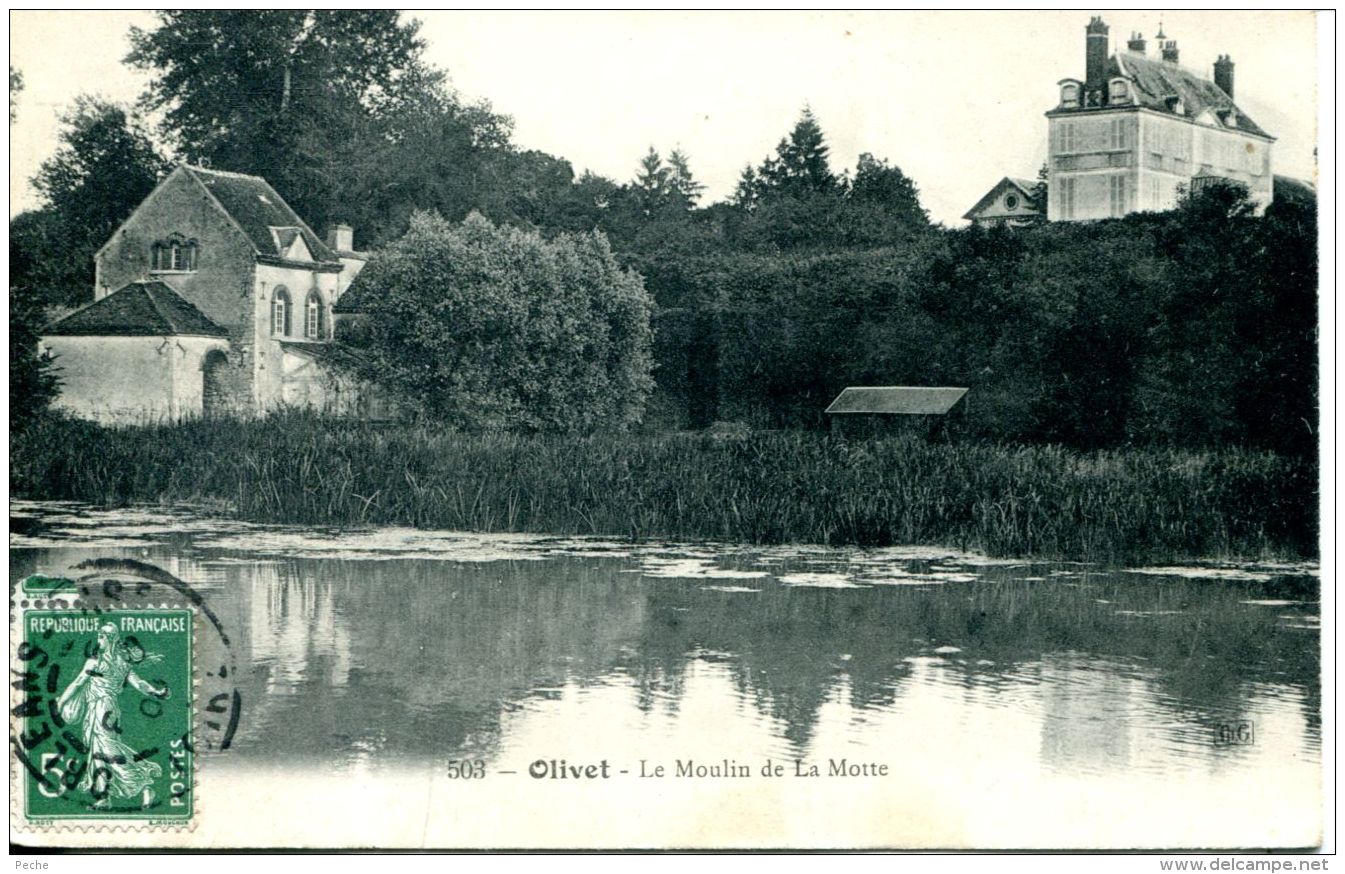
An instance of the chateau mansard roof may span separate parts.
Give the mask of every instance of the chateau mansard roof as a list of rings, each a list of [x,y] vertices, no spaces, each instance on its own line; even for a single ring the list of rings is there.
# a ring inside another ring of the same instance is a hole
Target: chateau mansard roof
[[[1134,102],[1126,105],[1137,105],[1166,115],[1193,120],[1208,111],[1218,123],[1243,132],[1270,139],[1275,139],[1248,117],[1218,85],[1173,62],[1156,60],[1133,52],[1123,52],[1112,55],[1107,64],[1107,79],[1124,78],[1133,85]],[[1081,108],[1057,108],[1047,115],[1085,113],[1097,110]]]
[[[255,248],[260,260],[287,263],[285,255],[296,234],[301,235],[315,261],[339,265],[339,257],[307,225],[262,177],[185,165],[181,168],[207,189],[224,211],[240,228]],[[283,233],[273,233],[272,228]]]
[[[55,322],[42,332],[47,336],[186,336],[227,337],[227,332],[162,281],[133,282],[105,297]]]

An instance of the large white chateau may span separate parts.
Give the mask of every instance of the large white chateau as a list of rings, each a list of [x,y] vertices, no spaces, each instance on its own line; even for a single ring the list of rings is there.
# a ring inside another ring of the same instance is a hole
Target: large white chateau
[[[1176,206],[1180,186],[1197,189],[1211,178],[1229,179],[1245,185],[1260,210],[1272,200],[1272,145],[1275,140],[1234,104],[1234,62],[1226,55],[1213,62],[1214,81],[1180,66],[1177,42],[1157,34],[1158,56],[1151,56],[1141,35],[1133,33],[1124,52],[1110,52],[1108,26],[1097,16],[1086,27],[1085,78],[1066,78],[1059,82],[1059,105],[1046,113],[1049,123],[1049,179],[1048,218],[1053,221],[1090,220],[1122,216],[1132,212],[1165,210]]]

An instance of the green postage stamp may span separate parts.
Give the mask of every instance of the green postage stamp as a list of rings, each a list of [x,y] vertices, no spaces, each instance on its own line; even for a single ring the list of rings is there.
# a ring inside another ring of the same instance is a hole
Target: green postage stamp
[[[21,785],[13,801],[26,825],[56,827],[64,824],[145,826],[190,824],[194,813],[193,611],[182,607],[124,607],[100,609],[52,604],[21,609],[11,651],[11,744]]]

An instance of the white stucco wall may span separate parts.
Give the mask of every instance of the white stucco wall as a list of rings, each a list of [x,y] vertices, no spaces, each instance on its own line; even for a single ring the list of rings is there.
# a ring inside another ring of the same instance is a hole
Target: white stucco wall
[[[356,413],[360,394],[360,386],[350,377],[339,373],[308,354],[287,350],[281,356],[281,401],[284,405],[294,407],[308,407],[326,412],[349,414]]]
[[[258,264],[255,277],[255,298],[256,314],[254,340],[256,352],[254,381],[257,409],[263,412],[288,404],[285,395],[285,358],[290,353],[283,353],[280,340],[304,341],[305,307],[310,291],[316,289],[323,305],[322,339],[330,338],[331,308],[335,302],[339,274]],[[289,295],[291,306],[289,332],[283,336],[273,333],[272,304],[277,286],[284,286]]]
[[[55,368],[62,385],[54,405],[75,415],[107,424],[143,423],[196,417],[202,414],[203,379],[202,366],[205,355],[212,350],[227,350],[228,344],[225,339],[186,336],[122,337],[51,336],[42,338],[42,347],[55,357]]]
[[[1243,132],[1145,110],[1124,109],[1116,111],[1052,117],[1049,122],[1049,163],[1051,175],[1048,214],[1051,221],[1100,219],[1137,211],[1161,211],[1176,207],[1179,185],[1189,186],[1194,177],[1207,173],[1244,184],[1260,211],[1272,200],[1272,143]]]

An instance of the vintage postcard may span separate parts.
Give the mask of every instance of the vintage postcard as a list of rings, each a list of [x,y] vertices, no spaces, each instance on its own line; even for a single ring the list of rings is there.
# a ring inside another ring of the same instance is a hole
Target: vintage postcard
[[[1335,23],[1310,12],[419,12],[326,10],[10,12],[10,836],[15,849],[1287,850],[1329,850],[1333,716],[1322,672],[1333,604],[1322,556],[1322,347],[1318,212],[1335,201],[1319,170],[1320,33]]]

